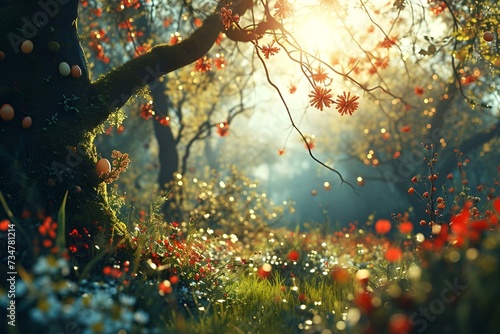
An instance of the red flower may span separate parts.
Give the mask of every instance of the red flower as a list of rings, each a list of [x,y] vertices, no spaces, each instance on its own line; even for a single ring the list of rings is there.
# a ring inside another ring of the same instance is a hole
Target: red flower
[[[494,210],[498,213],[496,214],[500,214],[500,197],[493,200],[493,206]]]
[[[286,0],[278,0],[274,6],[275,10],[275,17],[280,18],[278,19],[283,19],[289,16],[293,11],[293,7],[291,3]]]
[[[413,228],[413,224],[410,222],[401,222],[399,226],[399,231],[403,234],[408,234],[412,232]]]
[[[170,119],[167,115],[166,117],[162,117],[158,119],[159,124],[163,126],[169,126],[170,122]]]
[[[216,127],[217,127],[217,133],[222,137],[228,136],[229,134],[229,126],[228,122],[222,122],[218,123]]]
[[[369,291],[365,291],[358,293],[355,297],[355,302],[358,307],[359,308],[367,313],[370,313],[373,309],[374,307],[372,303],[372,295]]]
[[[409,125],[405,125],[401,128],[401,132],[405,133],[409,133],[411,131],[411,127]]]
[[[312,78],[315,82],[322,83],[329,79],[328,75],[322,67],[318,66],[315,70],[315,72],[316,73],[312,74]]]
[[[10,221],[6,219],[5,219],[0,222],[0,231],[3,232],[7,231],[9,227],[10,223]]]
[[[389,324],[390,334],[402,334],[411,332],[412,327],[412,323],[407,315],[402,313],[395,313],[390,317],[389,322]]]
[[[222,7],[221,10],[222,21],[224,26],[225,31],[226,30],[229,29],[233,22],[237,24],[240,20],[240,18],[238,14],[234,14],[233,16],[232,9],[227,9],[226,7]]]
[[[270,264],[266,263],[265,262],[258,270],[258,274],[261,278],[266,279],[271,275],[272,267]]]
[[[152,101],[149,101],[148,103],[141,105],[140,110],[140,115],[143,119],[147,120],[151,118],[154,114],[152,103]]]
[[[416,86],[414,89],[415,94],[420,96],[423,95],[424,91],[424,88],[422,87]]]
[[[334,102],[337,104],[336,107],[337,111],[342,115],[349,113],[349,115],[351,115],[358,109],[359,103],[356,101],[360,98],[358,96],[354,95],[351,96],[351,94],[349,91],[346,95],[346,92],[343,92],[343,95],[339,95],[337,96],[337,100]]]
[[[204,56],[204,57],[197,60],[195,64],[195,69],[199,72],[203,72],[201,73],[207,72],[211,70],[212,59],[207,57],[208,56]]]
[[[397,262],[402,256],[402,252],[400,248],[396,247],[389,247],[386,251],[384,256],[387,261],[392,262]]]
[[[394,45],[395,45],[397,40],[397,36],[395,36],[391,38],[387,37],[385,37],[385,39],[381,42],[378,45],[378,47],[389,49],[390,48]]]
[[[214,63],[217,69],[219,70],[223,69],[226,65],[226,61],[223,56],[219,56],[215,58]]]
[[[295,250],[292,250],[288,253],[287,258],[291,261],[297,261],[299,258],[299,252]]]
[[[375,224],[375,229],[378,234],[387,234],[391,229],[392,225],[390,221],[386,219],[379,219]]]
[[[315,86],[313,91],[308,95],[310,98],[310,105],[320,110],[321,111],[323,111],[324,107],[330,107],[330,106],[333,102],[332,98],[331,89],[327,89],[320,86]]]
[[[264,55],[265,59],[269,59],[269,57],[274,55],[279,52],[280,49],[277,47],[273,47],[274,41],[270,43],[269,42],[267,46],[263,46],[261,49],[261,50]]]
[[[160,295],[168,294],[172,293],[172,285],[170,281],[169,280],[165,280],[161,282],[160,281],[158,288],[159,291],[158,291]]]

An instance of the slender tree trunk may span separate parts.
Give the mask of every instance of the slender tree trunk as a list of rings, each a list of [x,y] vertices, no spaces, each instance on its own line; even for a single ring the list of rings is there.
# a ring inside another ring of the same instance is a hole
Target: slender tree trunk
[[[179,156],[177,150],[177,145],[171,127],[162,125],[158,122],[154,120],[154,128],[155,134],[159,147],[159,154],[158,156],[160,167],[158,178],[158,183],[161,190],[165,190],[165,185],[173,180],[174,173],[178,171],[179,165]],[[151,89],[151,93],[153,98],[155,110],[162,115],[168,115],[169,109],[169,102],[168,97],[164,94],[164,85],[154,85]]]

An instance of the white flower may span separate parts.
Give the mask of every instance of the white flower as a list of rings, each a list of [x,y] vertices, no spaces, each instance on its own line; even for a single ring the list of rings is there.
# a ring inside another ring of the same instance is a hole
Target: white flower
[[[136,322],[140,324],[144,324],[148,323],[149,319],[149,314],[146,312],[142,310],[138,310],[134,313],[133,317]]]
[[[130,307],[134,305],[136,301],[136,297],[124,294],[120,294],[119,297],[119,302],[125,306],[130,306]]]
[[[49,294],[45,296],[41,296],[38,301],[37,306],[30,310],[30,314],[33,319],[37,322],[44,324],[59,318],[61,308],[61,304],[57,298],[53,294]]]

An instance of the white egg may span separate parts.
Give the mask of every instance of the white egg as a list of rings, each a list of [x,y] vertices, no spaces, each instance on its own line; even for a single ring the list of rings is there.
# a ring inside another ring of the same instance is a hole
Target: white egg
[[[68,63],[65,62],[61,62],[59,65],[59,71],[62,76],[69,76],[71,72],[71,69]]]

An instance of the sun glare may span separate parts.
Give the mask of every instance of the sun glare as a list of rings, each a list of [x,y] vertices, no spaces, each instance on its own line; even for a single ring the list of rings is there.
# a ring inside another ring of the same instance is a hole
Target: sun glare
[[[296,12],[296,18],[299,23],[295,27],[295,33],[304,50],[314,54],[331,55],[335,53],[349,53],[355,46],[351,35],[342,21],[337,16],[334,12],[323,12],[315,6],[315,9],[307,9]],[[363,21],[362,14],[359,10],[351,11],[347,17],[343,17],[348,27],[354,22]],[[365,26],[362,23],[357,26]]]

